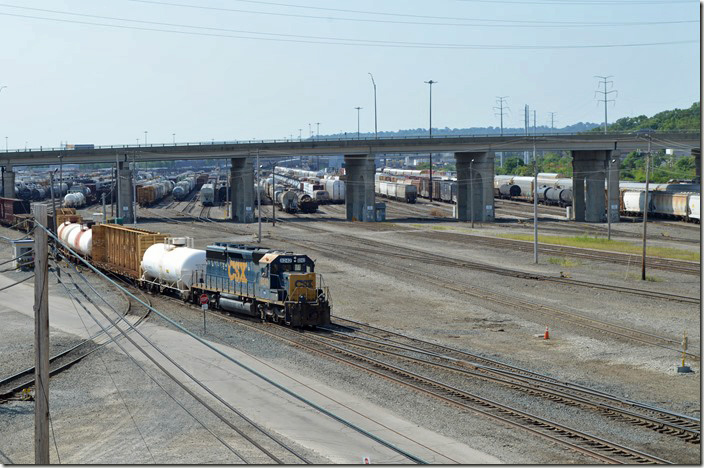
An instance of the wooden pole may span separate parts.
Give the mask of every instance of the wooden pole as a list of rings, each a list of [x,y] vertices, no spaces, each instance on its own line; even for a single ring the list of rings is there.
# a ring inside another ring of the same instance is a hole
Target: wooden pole
[[[33,204],[34,214],[36,226],[34,235],[35,243],[35,302],[34,306],[35,320],[35,464],[46,465],[50,464],[49,455],[49,327],[48,304],[48,239],[46,231],[39,226],[48,227],[47,212],[47,205]]]

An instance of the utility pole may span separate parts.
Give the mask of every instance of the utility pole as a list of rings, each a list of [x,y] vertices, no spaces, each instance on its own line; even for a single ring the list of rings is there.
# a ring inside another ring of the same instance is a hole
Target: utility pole
[[[319,140],[319,132],[320,122],[316,122],[316,139]]]
[[[137,204],[136,189],[137,171],[136,167],[135,156],[136,152],[133,152],[132,177],[133,201],[133,225],[137,225]]]
[[[57,233],[58,226],[56,225],[57,217],[56,207],[55,200],[55,189],[54,185],[55,183],[54,176],[55,168],[54,172],[50,172],[50,181],[51,199],[53,215],[52,227],[53,233]]]
[[[432,85],[438,82],[431,80],[423,82],[429,85],[429,138],[432,138]],[[431,204],[433,200],[433,174],[432,151],[429,155],[429,164],[430,168],[429,175],[429,198]]]
[[[554,133],[554,114],[555,116],[556,112],[549,112],[549,113],[551,116],[551,132]]]
[[[299,142],[302,141],[302,130],[301,128],[297,129],[299,130]]]
[[[529,106],[526,104],[524,108],[524,119],[525,133],[526,139],[527,139],[529,132],[529,125],[530,121],[529,112]],[[528,164],[528,152],[524,150],[524,163]]]
[[[276,196],[275,172],[276,166],[276,161],[274,161],[272,169],[272,226],[275,226],[276,218],[275,214]]]
[[[146,131],[144,131],[144,143],[146,147],[147,145],[147,136],[148,132]]]
[[[607,193],[607,239],[611,241],[611,204],[612,192],[613,188],[611,182],[611,176],[612,164],[615,160],[609,158],[608,164]]]
[[[509,106],[505,106],[504,107],[505,101],[508,96],[497,96],[496,99],[497,99],[497,103],[500,107],[493,107],[493,109],[498,110],[499,110],[499,114],[496,113],[494,114],[500,116],[500,135],[503,136],[503,125],[504,109],[506,109],[510,110]]]
[[[106,195],[103,191],[102,195],[102,199],[103,217],[103,223],[106,224],[107,222],[106,200]]]
[[[538,168],[537,164],[536,141],[536,131],[535,110],[534,113],[533,138],[533,154],[534,176],[534,249],[534,263],[538,265],[538,194]]]
[[[313,135],[312,128],[312,124],[310,123],[308,123],[309,127],[309,136],[311,139]]]
[[[377,90],[375,82],[373,75],[369,72],[368,74],[370,75],[373,85],[374,93],[374,109],[375,129],[375,139],[378,139],[377,118]]]
[[[357,128],[357,139],[360,139],[360,110],[363,108],[361,107],[355,107],[355,108],[357,111],[357,119],[358,123]]]
[[[642,280],[646,281],[646,247],[647,225],[647,218],[649,207],[649,175],[651,152],[651,144],[652,138],[651,134],[648,134],[648,152],[646,158],[646,177],[645,198],[643,212],[643,237],[642,241],[643,245],[642,260]]]
[[[614,76],[593,76],[601,80],[599,83],[599,88],[601,88],[602,83],[604,86],[604,90],[599,89],[594,92],[596,97],[596,94],[601,94],[603,98],[597,100],[604,103],[604,134],[608,133],[607,132],[608,119],[607,112],[607,106],[608,102],[616,103],[614,99],[608,99],[610,93],[616,93],[616,98],[618,95],[618,91],[614,90],[607,90],[609,86],[613,87],[613,81],[609,81],[608,79]]]
[[[35,222],[42,226],[35,228],[35,284],[34,288],[35,338],[35,438],[35,465],[46,465],[50,464],[49,453],[49,327],[48,304],[48,238],[47,233],[42,227],[47,227],[47,206],[42,204],[33,204]]]
[[[262,228],[261,221],[261,207],[260,184],[260,172],[261,168],[259,162],[259,149],[257,149],[256,157],[257,175],[256,179],[257,183],[257,200],[258,222],[258,243],[261,243]]]

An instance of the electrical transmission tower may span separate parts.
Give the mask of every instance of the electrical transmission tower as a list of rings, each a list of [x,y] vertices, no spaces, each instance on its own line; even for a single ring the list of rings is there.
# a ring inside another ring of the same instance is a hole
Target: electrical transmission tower
[[[610,102],[615,103],[615,99],[609,99],[609,95],[612,93],[616,93],[616,98],[618,95],[618,91],[614,90],[608,90],[609,87],[613,87],[613,81],[607,80],[613,76],[593,76],[600,79],[599,85],[599,89],[595,91],[595,96],[600,93],[604,99],[598,99],[598,102],[604,102],[604,111],[605,115],[604,120],[604,132],[606,135],[607,131],[608,116],[607,113],[607,104]],[[601,88],[602,83],[604,88],[602,92]]]
[[[499,106],[500,107],[493,107],[493,109],[498,110],[499,110],[499,113],[494,114],[500,116],[500,135],[503,136],[503,118],[505,114],[503,109],[510,110],[510,108],[509,107],[504,105],[505,101],[508,96],[498,96],[496,101]]]
[[[554,121],[555,121],[554,117],[556,113],[557,112],[549,112],[549,113],[551,116],[551,130],[554,134]]]

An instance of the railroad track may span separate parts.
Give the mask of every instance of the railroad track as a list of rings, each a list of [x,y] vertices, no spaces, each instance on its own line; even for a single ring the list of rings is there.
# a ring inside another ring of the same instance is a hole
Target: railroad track
[[[616,252],[539,243],[539,252],[550,255],[566,256],[606,262],[637,266],[641,265],[641,256]],[[470,242],[474,245],[482,245],[490,247],[505,248],[526,252],[533,252],[533,242],[468,234],[451,233],[438,231],[433,231],[429,234],[439,240],[449,240],[464,243]],[[694,262],[649,256],[646,261],[646,267],[692,275],[700,275],[700,266],[699,262]],[[410,234],[428,239],[429,232],[419,232]]]
[[[361,251],[379,255],[383,255],[445,266],[452,266],[488,272],[501,275],[524,279],[528,279],[585,287],[592,289],[601,289],[630,294],[638,296],[686,303],[699,304],[700,298],[643,289],[597,283],[563,277],[557,277],[507,268],[444,256],[406,247],[399,247],[381,242],[364,239],[363,243],[368,247],[354,247],[355,251]],[[351,240],[358,239],[347,235],[341,234],[337,236]],[[339,246],[339,244],[327,243],[323,241],[316,241],[322,245]]]
[[[427,396],[434,398],[463,410],[489,417],[509,427],[522,429],[605,463],[620,464],[668,464],[667,460],[633,449],[606,440],[502,404],[409,370],[327,342],[325,338],[313,333],[302,333],[277,325],[261,327],[242,321],[242,325],[256,329],[298,347],[327,357],[409,388]]]
[[[81,342],[76,345],[58,353],[50,357],[49,368],[50,376],[56,375],[66,370],[112,341],[101,331],[90,338]],[[11,399],[20,392],[33,386],[35,380],[34,373],[36,367],[32,366],[10,376],[3,378],[0,382],[0,402],[7,401]],[[120,294],[127,300],[127,306],[121,314],[124,318],[131,311],[141,306],[123,293]],[[132,325],[137,326],[147,318],[149,314],[148,308],[143,315],[138,318]],[[113,327],[110,325],[105,328],[109,330]],[[148,298],[143,297],[148,303]]]
[[[476,285],[458,281],[436,278],[415,272],[410,268],[403,272],[409,278],[414,278],[418,281],[478,299],[487,301],[493,305],[499,304],[517,310],[522,310],[533,314],[537,312],[544,315],[551,320],[560,319],[589,330],[621,340],[625,339],[649,346],[660,347],[680,354],[682,350],[677,347],[680,343],[679,339],[670,338],[604,321],[578,313],[507,295],[498,293]],[[319,251],[329,257],[336,258],[341,261],[366,267],[372,264],[381,272],[398,273],[395,269],[386,263],[383,256],[376,253],[368,253],[351,246],[349,252],[344,251],[344,245],[336,244],[326,247],[318,241],[314,243],[301,243],[285,239],[290,243],[309,250]],[[688,351],[686,355],[692,358],[699,359],[700,355]],[[317,229],[318,235],[321,230]]]
[[[347,342],[357,347],[444,369],[470,377],[475,377],[498,383],[529,394],[543,397],[549,400],[598,412],[611,418],[620,420],[664,434],[674,436],[694,444],[700,444],[700,420],[695,418],[625,399],[586,387],[565,382],[548,376],[523,369],[481,356],[376,327],[353,320],[335,316],[337,324],[341,321],[346,324],[351,324],[353,334],[331,329],[331,333],[342,336],[334,339],[339,342]],[[419,354],[426,358],[417,358]]]

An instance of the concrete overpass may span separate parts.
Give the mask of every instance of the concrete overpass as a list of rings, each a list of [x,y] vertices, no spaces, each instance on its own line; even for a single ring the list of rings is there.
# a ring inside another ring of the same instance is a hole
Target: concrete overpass
[[[232,159],[232,183],[233,220],[239,222],[253,222],[254,195],[246,188],[253,185],[252,156],[259,152],[260,157],[285,159],[292,156],[317,155],[345,155],[348,182],[347,203],[348,219],[371,221],[370,207],[374,200],[374,156],[387,153],[420,153],[453,152],[456,156],[458,175],[458,210],[460,220],[468,220],[472,210],[477,220],[490,221],[494,219],[493,196],[494,153],[504,151],[527,151],[535,147],[538,151],[569,150],[573,156],[575,221],[605,221],[605,201],[602,193],[608,165],[612,160],[609,186],[619,179],[620,154],[636,150],[646,150],[650,141],[653,152],[665,148],[690,149],[696,158],[699,177],[701,137],[700,132],[653,132],[649,134],[637,133],[600,133],[487,136],[453,136],[382,138],[239,141],[186,144],[118,145],[97,146],[90,149],[44,148],[0,153],[0,166],[4,166],[3,183],[6,196],[14,196],[14,166],[32,166],[62,163],[117,163],[120,180],[131,181],[131,173],[125,163],[134,156],[136,162],[205,159]],[[132,191],[129,183],[120,184],[121,204],[128,206],[128,220],[132,217]],[[609,203],[618,204],[618,189],[614,184],[615,190],[609,190]],[[468,205],[471,198],[474,202],[474,210]],[[614,213],[613,221],[618,221],[618,213]]]

